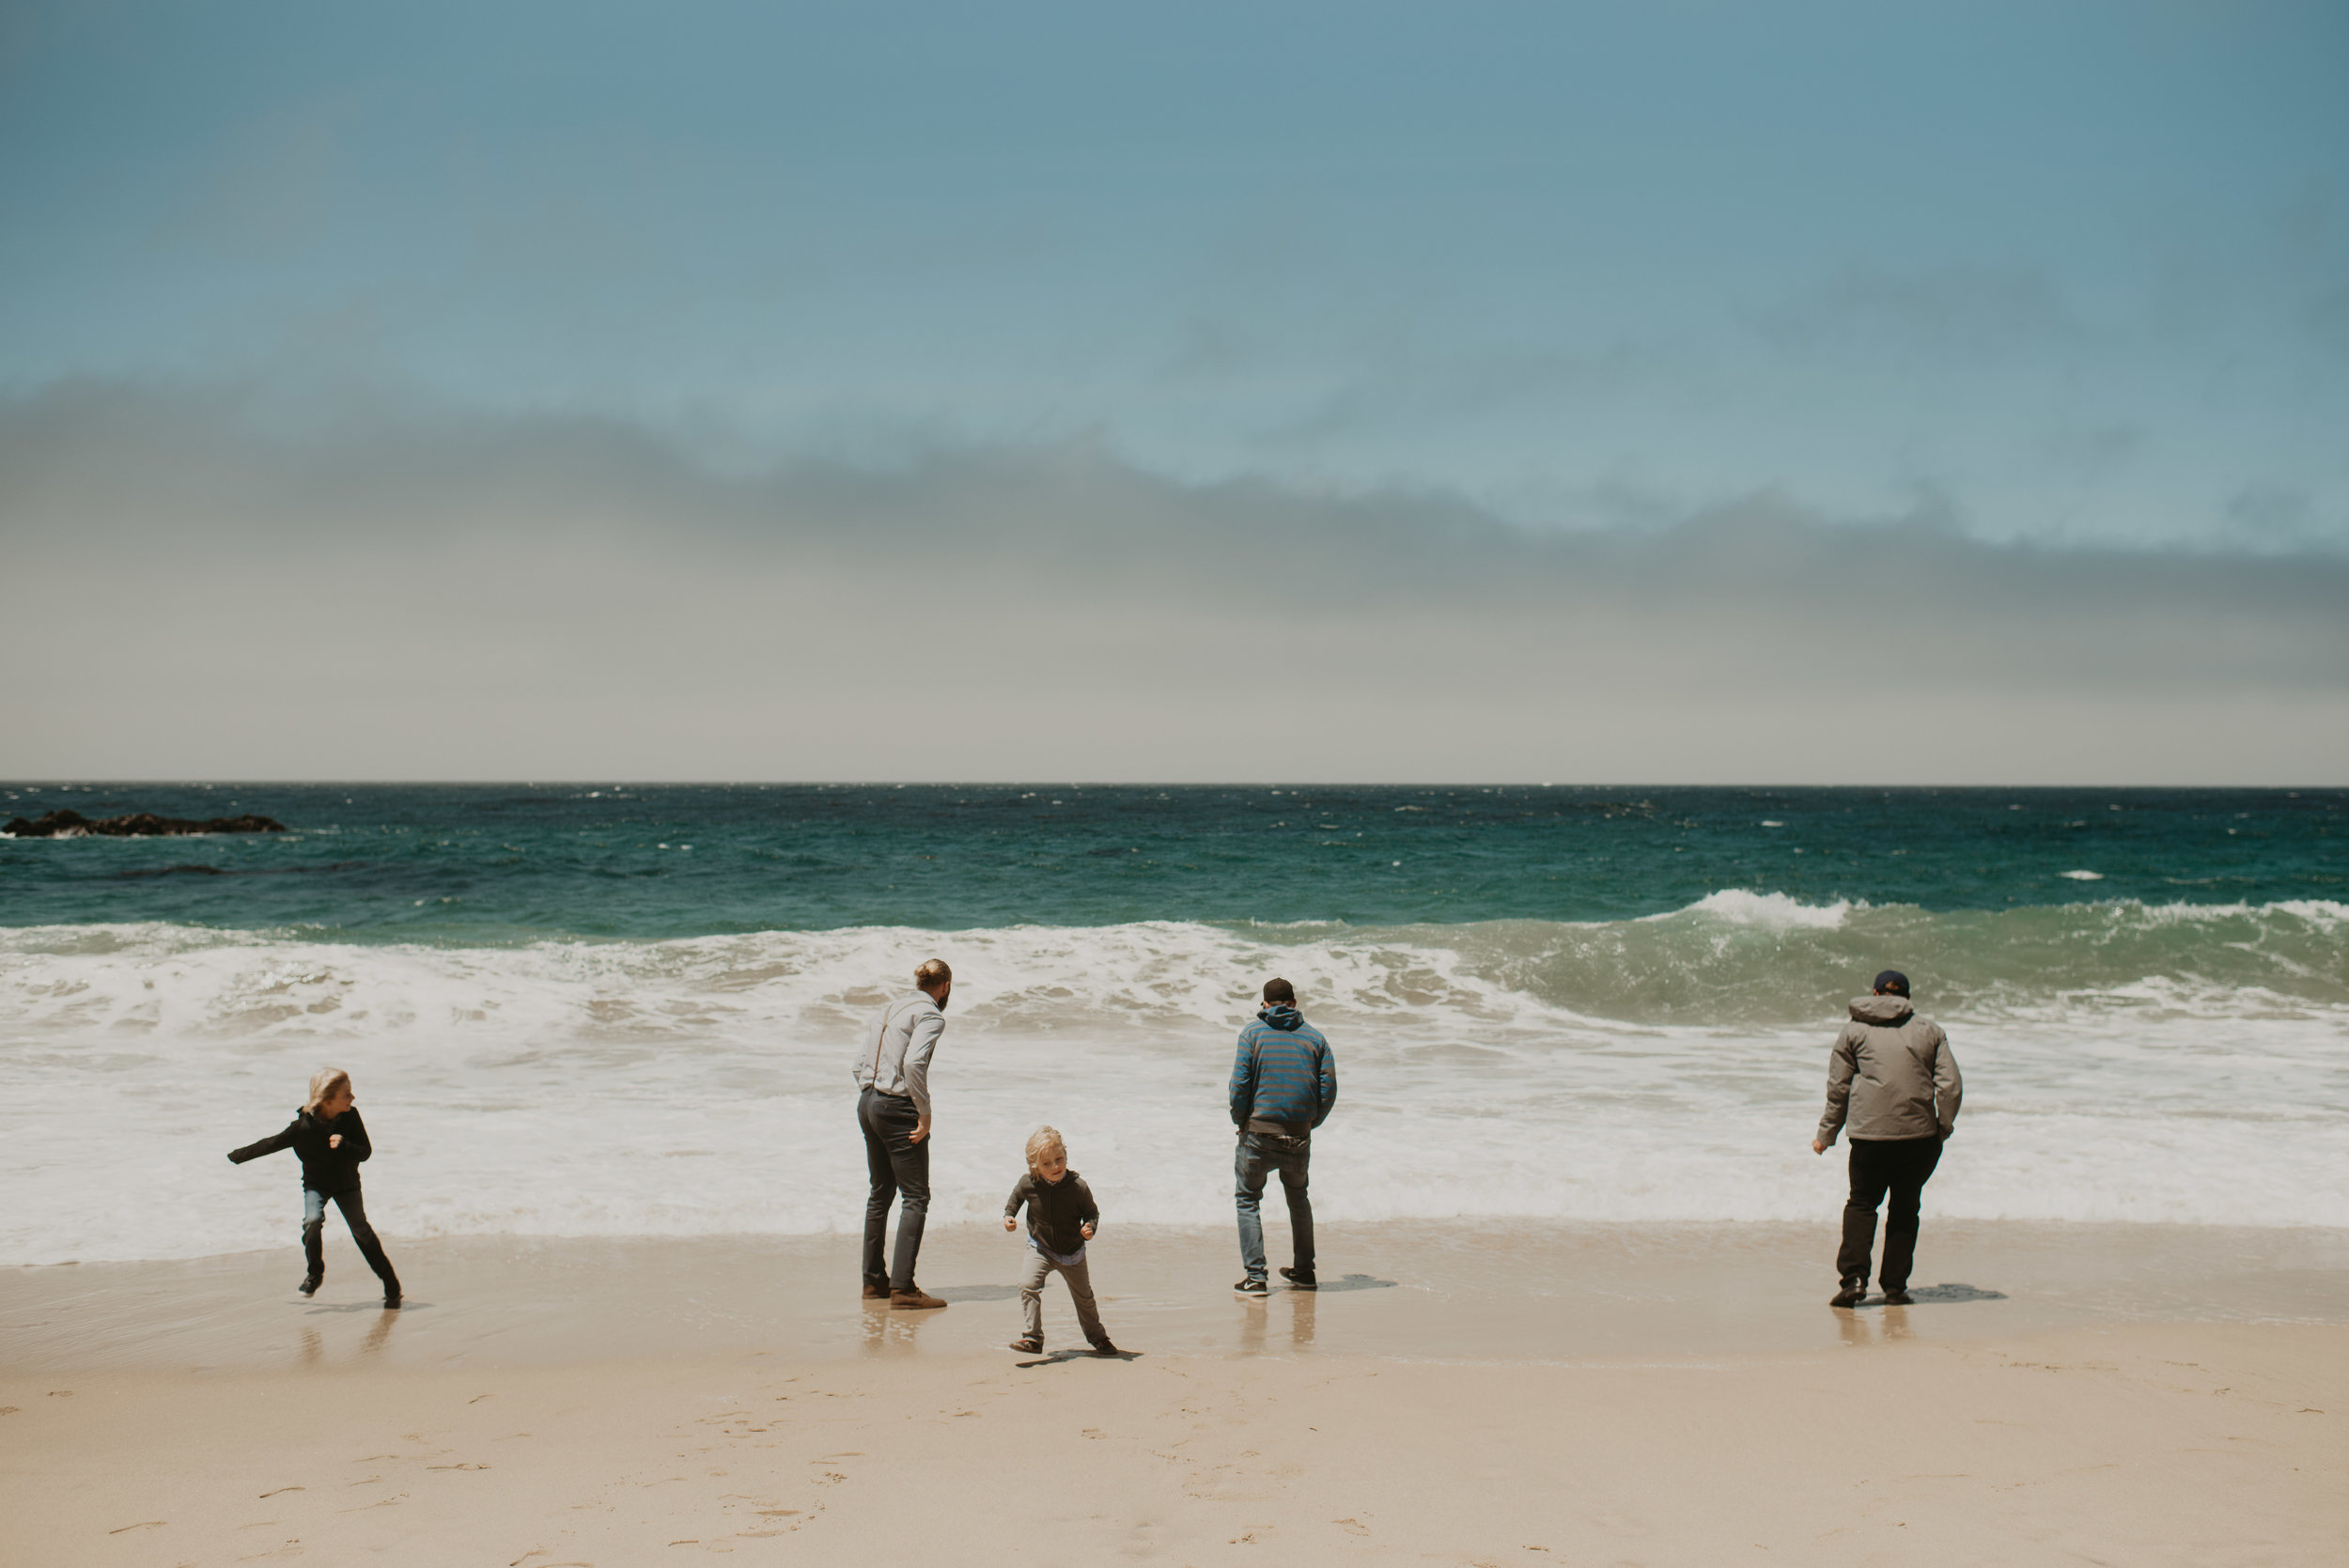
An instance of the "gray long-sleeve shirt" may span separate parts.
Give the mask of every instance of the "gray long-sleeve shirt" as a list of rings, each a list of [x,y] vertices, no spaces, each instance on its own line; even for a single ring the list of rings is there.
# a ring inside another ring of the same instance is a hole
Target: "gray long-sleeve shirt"
[[[926,1120],[932,1113],[926,1076],[932,1055],[945,1025],[942,1013],[927,994],[917,989],[894,1001],[876,1014],[865,1031],[851,1070],[858,1086],[911,1098],[919,1115]]]
[[[1848,1118],[1850,1138],[1864,1141],[1895,1141],[1950,1135],[1959,1110],[1963,1084],[1945,1033],[1936,1023],[1916,1015],[1906,998],[1884,995],[1854,999],[1848,1007],[1851,1017],[1831,1049],[1825,1110],[1817,1133],[1818,1141],[1831,1144]]]

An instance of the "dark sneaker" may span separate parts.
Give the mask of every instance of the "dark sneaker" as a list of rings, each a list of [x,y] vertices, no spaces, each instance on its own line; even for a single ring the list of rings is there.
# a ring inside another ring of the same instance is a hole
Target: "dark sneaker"
[[[321,1276],[313,1275],[305,1278],[298,1287],[300,1295],[306,1297],[314,1296],[323,1281]]]
[[[868,1301],[875,1300],[888,1301],[892,1294],[886,1284],[875,1284],[868,1282],[862,1286],[862,1298]]]
[[[1033,1355],[1041,1354],[1045,1348],[1040,1337],[1025,1336],[1011,1343],[1008,1347],[1016,1352]]]
[[[1279,1270],[1283,1278],[1295,1289],[1313,1290],[1318,1287],[1314,1270],[1283,1267]]]
[[[893,1310],[925,1310],[944,1308],[949,1304],[942,1299],[927,1295],[915,1286],[902,1291],[892,1291],[889,1303]]]
[[[1894,1288],[1889,1287],[1884,1291],[1883,1303],[1888,1306],[1905,1306],[1912,1304],[1913,1299],[1909,1292],[1905,1288]]]
[[[1268,1287],[1267,1281],[1260,1278],[1251,1277],[1237,1282],[1233,1288],[1239,1295],[1262,1296],[1268,1295]]]
[[[1117,1346],[1108,1340],[1091,1341],[1091,1348],[1094,1354],[1101,1356],[1115,1356],[1121,1354]]]
[[[402,1293],[397,1283],[386,1287],[382,1305],[387,1310],[398,1310],[402,1304]]]
[[[1830,1301],[1831,1307],[1843,1308],[1856,1307],[1864,1299],[1867,1288],[1864,1281],[1844,1282]]]

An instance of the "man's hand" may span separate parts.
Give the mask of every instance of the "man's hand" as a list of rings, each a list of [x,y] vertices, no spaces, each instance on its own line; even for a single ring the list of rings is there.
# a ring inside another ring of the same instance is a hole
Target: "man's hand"
[[[1081,1238],[1087,1240],[1091,1239],[1095,1234],[1095,1226],[1091,1223],[1085,1223],[1081,1226]]]
[[[1007,1233],[1017,1229],[1017,1222],[1015,1218],[1007,1215],[1003,1219],[1003,1226]]]
[[[1810,1145],[1814,1156],[1824,1155],[1828,1145],[1824,1141],[1814,1137]]]
[[[917,1144],[925,1141],[929,1135],[931,1125],[931,1118],[926,1114],[918,1117],[916,1126],[909,1136],[910,1142]]]
[[[342,1135],[333,1133],[328,1141],[330,1149],[338,1149],[342,1141]]]

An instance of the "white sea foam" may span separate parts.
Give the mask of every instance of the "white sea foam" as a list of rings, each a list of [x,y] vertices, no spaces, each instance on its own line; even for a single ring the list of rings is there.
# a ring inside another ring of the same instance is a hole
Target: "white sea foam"
[[[1843,899],[1825,906],[1809,904],[1781,893],[1727,890],[1712,893],[1685,909],[1644,918],[1658,921],[1683,919],[1695,914],[1732,924],[1782,928],[1795,927],[1831,929],[1842,925],[1856,905]]]
[[[381,1153],[368,1168],[370,1208],[386,1234],[666,1234],[854,1228],[863,1176],[846,1063],[860,1020],[923,956],[948,955],[959,977],[938,1071],[937,1216],[981,1219],[999,1206],[1034,1124],[1057,1124],[1116,1222],[1228,1223],[1230,1135],[1222,1096],[1231,1040],[1267,973],[1287,974],[1339,1051],[1343,1098],[1316,1145],[1316,1211],[1332,1219],[1514,1214],[1587,1219],[1819,1219],[1839,1203],[1840,1161],[1808,1154],[1829,1037],[1869,951],[1935,951],[1954,1005],[1940,1007],[1968,1077],[1968,1110],[1930,1200],[1939,1215],[2349,1226],[2349,1021],[2339,904],[2178,912],[2121,905],[1965,917],[1722,893],[1659,921],[1406,927],[1134,925],[941,932],[881,929],[472,948],[362,944],[154,924],[0,930],[0,1262],[183,1256],[287,1243],[295,1211],[291,1157],[232,1169],[224,1152],[281,1126],[316,1065],[349,1067]],[[2055,984],[1997,968],[2049,949]]]

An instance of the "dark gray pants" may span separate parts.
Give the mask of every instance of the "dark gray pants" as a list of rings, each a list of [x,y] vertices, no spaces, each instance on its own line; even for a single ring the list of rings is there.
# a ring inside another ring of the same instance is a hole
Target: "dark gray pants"
[[[914,1142],[910,1136],[918,1124],[918,1113],[910,1097],[884,1094],[869,1088],[862,1091],[857,1112],[866,1146],[870,1184],[862,1266],[865,1284],[899,1291],[913,1290],[915,1266],[930,1197],[928,1141]],[[894,1269],[885,1266],[885,1235],[891,1201],[901,1198]]]
[[[1866,1282],[1876,1225],[1876,1210],[1888,1199],[1880,1281],[1887,1292],[1907,1288],[1919,1229],[1921,1189],[1937,1165],[1942,1140],[1933,1137],[1892,1141],[1850,1141],[1849,1196],[1843,1215],[1843,1236],[1836,1265],[1842,1281]]]

